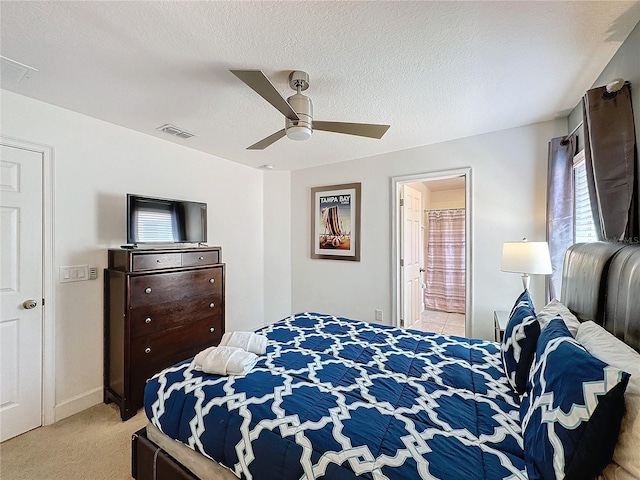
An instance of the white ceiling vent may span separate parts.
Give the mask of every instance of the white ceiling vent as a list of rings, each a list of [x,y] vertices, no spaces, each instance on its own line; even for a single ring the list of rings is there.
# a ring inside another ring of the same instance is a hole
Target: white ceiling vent
[[[17,83],[22,81],[22,80],[30,78],[30,75],[39,71],[35,68],[30,66],[13,60],[3,56],[0,56],[0,71],[2,75],[2,79],[3,83],[8,82]]]
[[[166,124],[156,129],[168,134],[181,138],[185,138],[185,139],[193,137],[198,135],[189,132],[185,130],[170,124]]]

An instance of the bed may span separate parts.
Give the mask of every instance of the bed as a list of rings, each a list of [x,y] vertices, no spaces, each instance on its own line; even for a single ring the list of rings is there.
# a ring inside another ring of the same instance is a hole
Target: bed
[[[190,358],[150,378],[145,390],[145,411],[150,421],[147,427],[133,435],[132,447],[132,476],[138,480],[197,478],[297,479],[304,478],[352,479],[441,478],[528,479],[524,449],[521,416],[521,398],[508,381],[499,343],[405,330],[319,313],[304,312],[282,320],[258,331],[269,338],[267,351],[248,375],[221,377],[192,370]],[[572,246],[565,258],[562,301],[581,321],[594,320],[633,348],[640,351],[640,300],[633,292],[640,292],[640,247],[599,243]]]

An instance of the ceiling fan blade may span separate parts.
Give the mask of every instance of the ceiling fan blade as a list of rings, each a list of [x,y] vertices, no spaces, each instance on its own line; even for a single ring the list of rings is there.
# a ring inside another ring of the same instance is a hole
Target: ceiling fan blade
[[[300,120],[297,114],[288,103],[280,94],[265,74],[260,70],[238,70],[230,69],[230,71],[278,110],[286,117],[292,120]]]
[[[278,140],[284,137],[286,133],[284,128],[283,129],[263,139],[258,142],[247,148],[247,150],[262,150],[274,143]]]
[[[317,121],[313,120],[313,129],[317,130],[368,137],[379,139],[383,136],[390,127],[390,125],[368,124],[357,123],[339,122]]]

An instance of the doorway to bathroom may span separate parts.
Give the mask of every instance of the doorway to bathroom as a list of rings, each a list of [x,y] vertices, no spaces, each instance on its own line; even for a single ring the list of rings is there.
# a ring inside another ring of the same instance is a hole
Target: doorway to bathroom
[[[449,335],[466,336],[470,330],[469,299],[470,284],[469,268],[470,220],[470,168],[393,179],[395,205],[392,211],[397,212],[394,222],[394,263],[396,270],[397,325],[406,328]]]

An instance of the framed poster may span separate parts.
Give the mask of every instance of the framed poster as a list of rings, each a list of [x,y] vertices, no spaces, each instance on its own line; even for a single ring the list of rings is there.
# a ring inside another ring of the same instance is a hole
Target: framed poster
[[[341,260],[360,261],[360,203],[361,183],[356,183],[311,188],[311,258]]]

